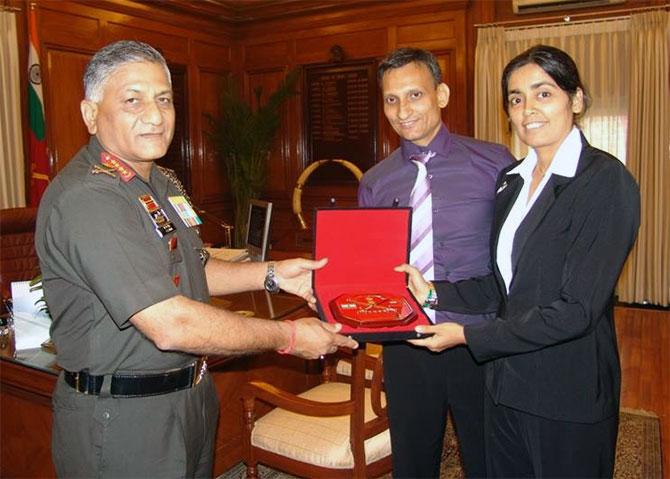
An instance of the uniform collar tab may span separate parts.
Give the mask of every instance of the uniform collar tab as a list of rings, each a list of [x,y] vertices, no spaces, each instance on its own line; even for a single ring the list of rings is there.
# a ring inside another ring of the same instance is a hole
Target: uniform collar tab
[[[132,178],[136,176],[136,173],[132,167],[122,160],[103,150],[100,155],[100,163],[105,166],[109,168],[113,168],[119,175],[123,182],[129,182]]]

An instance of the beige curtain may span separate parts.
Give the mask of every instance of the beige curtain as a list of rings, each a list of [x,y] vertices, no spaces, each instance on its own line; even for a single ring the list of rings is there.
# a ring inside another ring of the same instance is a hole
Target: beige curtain
[[[670,96],[669,87],[670,70],[669,66],[670,14],[664,10],[632,15],[630,28],[631,50],[629,60],[631,71],[631,91],[636,93],[630,97],[628,147],[628,166],[640,184],[642,209],[642,220],[637,243],[624,269],[619,285],[619,296],[622,301],[663,305],[670,305]]]
[[[475,56],[475,137],[487,141],[504,144],[509,144],[510,134],[506,116],[501,106],[502,100],[500,86],[500,81],[507,58],[505,47],[504,27],[490,27],[479,30]]]
[[[0,11],[0,208],[25,206],[24,158],[21,123],[20,87],[18,46],[16,21],[14,12]]]

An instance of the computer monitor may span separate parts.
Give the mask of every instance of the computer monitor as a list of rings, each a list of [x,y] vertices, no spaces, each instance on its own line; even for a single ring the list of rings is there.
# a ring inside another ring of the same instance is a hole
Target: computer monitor
[[[250,200],[247,227],[246,242],[246,246],[249,256],[252,261],[265,261],[267,254],[272,208],[273,203],[255,199]]]

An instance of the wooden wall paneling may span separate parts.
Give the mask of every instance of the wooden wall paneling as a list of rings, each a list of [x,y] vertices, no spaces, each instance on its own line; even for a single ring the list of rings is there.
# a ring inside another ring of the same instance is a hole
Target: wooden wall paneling
[[[188,63],[189,54],[188,49],[189,42],[186,37],[180,35],[174,31],[167,33],[146,29],[134,24],[122,24],[114,22],[107,22],[105,30],[105,44],[121,40],[135,40],[144,42],[149,44],[160,51],[169,62],[184,64]]]
[[[140,19],[151,22],[151,29],[159,31],[176,31],[187,32],[187,36],[192,37],[207,36],[213,38],[220,38],[228,35],[230,29],[215,16],[206,17],[189,15],[182,11],[172,9],[172,1],[120,0],[73,0],[66,2],[62,0],[46,0],[52,3],[69,4],[58,8],[67,8],[71,10],[87,9],[93,7],[104,13],[105,17],[111,20],[117,20],[121,14],[130,19]]]
[[[336,45],[341,46],[344,51],[346,60],[380,57],[387,51],[387,36],[385,28],[367,29],[350,32],[341,32],[325,35],[319,31],[314,31],[311,36],[306,36],[296,39],[298,46],[295,61],[300,64],[326,63],[330,62],[330,48]]]
[[[285,41],[277,41],[243,45],[244,67],[244,71],[274,67],[284,66],[290,63],[290,47],[289,42]]]
[[[47,45],[45,49],[46,69],[43,63],[44,87],[46,128],[49,141],[49,146],[53,161],[52,171],[54,175],[63,168],[68,161],[88,142],[89,135],[80,113],[80,103],[84,96],[82,79],[85,68],[90,58],[91,54],[57,49]]]
[[[293,37],[305,31],[308,24],[311,29],[348,26],[363,22],[369,25],[375,24],[383,26],[395,24],[400,18],[422,14],[439,14],[446,11],[465,9],[470,0],[388,0],[382,1],[374,0],[363,4],[351,5],[341,1],[339,6],[331,11],[305,12],[299,15],[285,16],[246,22],[239,31],[239,40],[245,41],[255,38],[266,36],[270,34],[282,38]]]
[[[43,44],[57,45],[62,48],[67,47],[78,49],[84,49],[93,52],[102,44],[102,21],[94,16],[86,15],[84,11],[76,13],[69,13],[48,8],[58,6],[50,3],[40,2],[38,10],[38,17],[40,40]]]
[[[231,71],[233,59],[232,56],[232,49],[230,45],[226,44],[216,44],[198,40],[193,40],[191,48],[191,53],[193,61],[197,66],[215,71]]]
[[[198,91],[199,99],[198,106],[199,112],[198,119],[199,131],[197,141],[198,147],[195,149],[199,152],[196,156],[200,167],[195,169],[195,159],[192,175],[195,202],[202,207],[230,222],[232,218],[232,205],[230,205],[229,185],[227,180],[225,164],[219,160],[213,144],[208,138],[209,126],[208,116],[217,118],[219,114],[219,92],[221,83],[225,76],[226,72],[207,68],[198,68]]]

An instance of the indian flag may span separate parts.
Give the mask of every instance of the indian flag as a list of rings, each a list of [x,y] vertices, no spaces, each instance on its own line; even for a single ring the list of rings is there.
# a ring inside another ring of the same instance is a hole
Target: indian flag
[[[39,43],[37,33],[36,11],[33,6],[30,10],[29,25],[30,48],[28,64],[29,92],[28,99],[30,132],[29,155],[31,167],[30,206],[38,206],[42,195],[49,182],[50,165],[45,136],[45,123],[40,61],[39,56]]]

